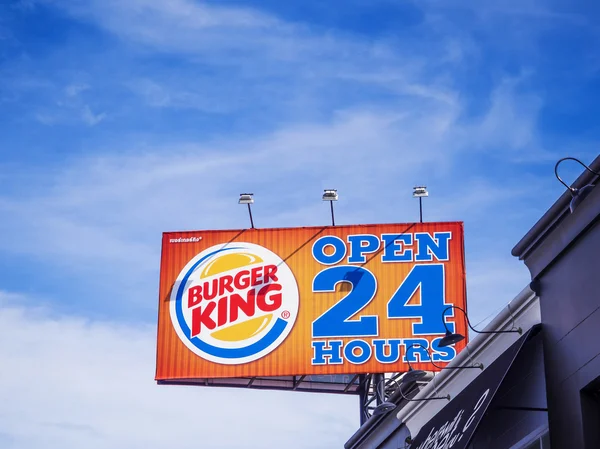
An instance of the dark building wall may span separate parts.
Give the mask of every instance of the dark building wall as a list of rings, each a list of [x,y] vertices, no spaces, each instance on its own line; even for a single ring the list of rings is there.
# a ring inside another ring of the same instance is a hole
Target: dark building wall
[[[506,376],[478,428],[468,449],[504,449],[512,447],[536,431],[544,431],[548,426],[548,417],[546,411],[516,410],[516,408],[534,408],[545,409],[547,405],[543,355],[542,334],[540,333],[524,346]]]
[[[508,372],[477,429],[469,449],[508,449],[533,434],[544,432],[548,425],[547,413],[543,411],[535,411],[515,410],[515,408],[536,408],[543,409],[547,408],[542,339],[542,331],[524,345]],[[406,440],[410,432],[396,417],[397,411],[391,412],[364,432],[359,432],[345,445],[346,449],[400,449],[408,447]]]
[[[582,403],[582,395],[586,395],[584,388],[600,375],[600,223],[596,223],[586,232],[547,270],[540,277],[540,297],[542,321],[544,326],[547,391],[549,403],[551,440],[553,447],[599,449],[600,445],[599,433],[600,421],[590,422],[598,418],[594,413],[594,401],[583,414],[586,403]]]
[[[566,192],[527,234],[513,250],[513,254],[523,260],[531,272],[532,286],[539,295],[543,328],[535,343],[530,342],[515,362],[475,435],[471,449],[507,449],[548,424],[552,449],[600,449],[600,186],[593,189],[572,214],[569,210],[570,194]],[[389,416],[366,432],[360,432],[347,443],[346,449],[384,449],[405,447],[404,441],[409,431]],[[597,176],[585,172],[573,185],[578,188],[600,181]],[[548,408],[548,412],[534,411],[500,410],[501,406],[515,406],[524,407]],[[600,171],[600,156],[590,166],[595,170]]]
[[[600,376],[600,189],[596,186],[573,212],[569,210],[570,195],[567,191],[527,234],[513,250],[513,254],[524,260],[531,273],[533,283],[539,294],[543,328],[544,350],[550,434],[552,448],[600,449],[600,408],[595,380]],[[573,185],[578,188],[588,184],[598,184],[597,176],[585,171]],[[591,165],[597,172],[600,168],[600,156]]]

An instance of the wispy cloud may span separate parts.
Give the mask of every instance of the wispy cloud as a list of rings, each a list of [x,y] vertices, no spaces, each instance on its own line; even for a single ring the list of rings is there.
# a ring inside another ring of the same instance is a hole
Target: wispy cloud
[[[13,294],[0,293],[0,338],[12,344],[0,346],[0,358],[12,369],[0,371],[0,428],[0,444],[15,448],[164,447],[176,439],[179,444],[212,447],[339,447],[358,426],[355,399],[203,389],[157,388],[152,381],[160,233],[169,230],[247,227],[247,212],[236,204],[237,194],[248,189],[255,193],[254,218],[259,227],[328,224],[328,206],[319,199],[323,188],[338,188],[337,223],[413,222],[419,209],[410,195],[413,185],[426,184],[432,194],[424,202],[425,220],[464,220],[469,311],[474,323],[483,320],[516,295],[529,280],[523,264],[509,255],[510,248],[563,190],[552,174],[553,161],[567,153],[589,161],[596,154],[598,106],[595,83],[597,33],[579,4],[555,4],[546,1],[352,2],[328,3],[329,19],[322,18],[323,2],[235,2],[120,0],[35,0],[23,8],[0,6],[0,101],[0,254],[0,283]],[[575,176],[575,168],[565,167],[565,176]],[[222,405],[230,400],[237,406],[229,410]],[[229,431],[233,419],[239,432]]]
[[[0,225],[4,235],[20,237],[0,240],[0,246],[4,251],[36,258],[42,263],[56,263],[68,270],[96,275],[88,280],[92,284],[101,283],[100,279],[111,278],[111,288],[99,295],[87,295],[87,301],[101,301],[108,310],[123,302],[122,291],[129,292],[125,300],[155,308],[148,298],[153,296],[154,287],[143,280],[156,275],[160,235],[165,230],[199,228],[238,228],[247,226],[244,211],[234,204],[237,193],[249,189],[257,193],[256,220],[260,227],[310,225],[323,223],[325,216],[317,197],[320,189],[334,186],[342,192],[338,213],[340,223],[412,221],[412,216],[399,211],[412,209],[412,200],[408,194],[399,197],[398,192],[409,192],[413,184],[425,178],[435,193],[428,218],[436,220],[464,220],[474,224],[486,219],[495,208],[524,193],[522,186],[501,187],[475,173],[463,176],[460,189],[452,186],[459,161],[479,153],[482,146],[491,146],[487,130],[492,119],[506,127],[517,126],[514,121],[531,136],[535,136],[535,108],[515,117],[511,108],[497,108],[496,103],[512,101],[511,92],[504,87],[502,95],[495,92],[489,112],[474,123],[462,123],[456,103],[437,108],[425,103],[411,103],[409,107],[385,108],[339,111],[329,123],[294,125],[258,137],[227,139],[204,144],[186,143],[96,148],[103,156],[76,158],[59,170],[41,176],[46,189],[26,188],[16,197],[5,199],[0,208],[9,219]],[[87,302],[74,305],[85,309]],[[104,299],[109,291],[112,301]],[[430,171],[434,165],[438,174]]]
[[[74,83],[76,84],[71,84],[65,87],[65,92],[68,97],[75,97],[79,95],[81,93],[89,89],[90,87],[89,85],[80,83]]]
[[[106,118],[106,113],[94,113],[86,98],[84,96],[84,92],[91,90],[90,86],[86,84],[76,83],[66,85],[61,91],[57,91],[54,84],[48,81],[36,80],[24,81],[18,81],[12,85],[21,92],[51,92],[50,101],[37,105],[37,109],[33,114],[34,119],[44,125],[69,125],[75,123],[83,123],[89,126],[94,126],[98,124]]]
[[[518,80],[505,79],[492,93],[490,100],[490,108],[476,128],[473,129],[473,141],[483,149],[500,148],[517,151],[521,150],[536,151],[539,144],[536,140],[537,127],[535,122],[542,105],[542,100],[539,95],[532,93],[516,93],[519,87]]]
[[[475,0],[460,0],[450,3],[442,2],[435,0],[426,0],[422,3],[427,5],[429,9],[460,9],[470,11],[481,19],[498,21],[503,20],[506,16],[510,16],[523,19],[524,20],[559,21],[565,24],[580,25],[585,24],[589,24],[588,18],[578,10],[577,5],[571,5],[564,3],[552,1],[536,0],[491,0],[483,4]]]
[[[413,95],[430,97],[430,77],[423,66],[433,64],[433,59],[427,60],[410,49],[405,49],[394,40],[381,40],[366,42],[351,35],[311,27],[307,24],[283,21],[272,15],[250,8],[228,6],[182,0],[165,3],[146,0],[128,1],[56,2],[46,0],[76,17],[94,23],[125,41],[170,54],[177,54],[198,67],[211,67],[211,72],[222,68],[230,73],[243,68],[237,75],[257,85],[263,84],[257,76],[268,77],[271,82],[277,82],[284,77],[300,78],[307,84],[323,83],[324,79],[351,79],[367,84],[393,70],[393,75],[385,75],[396,90]],[[152,95],[164,87],[162,83],[147,79],[132,82],[133,86]],[[446,42],[429,41],[429,55],[446,53]],[[204,70],[194,75],[197,81],[206,81]],[[177,83],[188,81],[178,77]],[[165,98],[161,91],[158,97]]]
[[[473,235],[466,241],[471,256],[481,261],[513,243],[543,205],[523,202],[523,174],[557,156],[554,149],[548,149],[540,129],[540,117],[547,103],[542,91],[535,88],[536,70],[522,66],[517,74],[501,74],[475,95],[463,83],[462,65],[481,64],[480,43],[464,32],[441,37],[432,24],[448,23],[448,18],[435,19],[435,4],[424,4],[428,15],[417,27],[420,33],[432,26],[424,37],[362,39],[355,34],[282,19],[258,9],[207,4],[182,0],[166,3],[138,0],[131,2],[40,2],[101,29],[118,40],[119,46],[101,57],[87,56],[88,71],[58,71],[54,79],[20,82],[17,92],[44,98],[27,109],[44,126],[74,130],[78,140],[65,141],[63,132],[55,138],[55,148],[70,145],[69,156],[49,168],[45,161],[27,166],[35,172],[36,182],[23,182],[22,173],[11,168],[5,174],[6,182],[16,186],[0,201],[0,209],[8,219],[1,223],[0,249],[15,257],[28,257],[46,271],[84,277],[95,288],[81,301],[69,300],[79,313],[99,304],[108,312],[129,303],[153,311],[154,284],[147,281],[156,275],[160,232],[173,229],[244,227],[247,217],[233,202],[238,192],[250,189],[257,193],[256,218],[259,226],[315,225],[325,222],[323,208],[312,199],[321,188],[337,187],[343,195],[337,211],[340,223],[412,221],[414,205],[408,193],[413,184],[427,183],[433,193],[426,203],[426,218],[464,220]],[[547,192],[550,181],[531,174],[527,188]],[[486,246],[480,242],[497,232],[503,236]],[[125,71],[121,43],[130,60]],[[517,214],[510,205],[516,200],[522,207]],[[76,51],[78,43],[69,43],[69,51]],[[506,301],[503,293],[493,301]],[[146,70],[135,69],[139,62]]]
[[[149,0],[136,0],[125,2],[115,0],[84,2],[79,1],[64,3],[50,0],[46,2],[65,9],[74,17],[92,22],[121,37],[165,51],[171,51],[218,56],[220,61],[227,60],[227,55],[220,55],[216,53],[227,47],[230,51],[241,50],[261,50],[270,52],[272,56],[276,55],[292,57],[303,46],[295,38],[295,26],[251,8],[213,5],[185,0],[178,0],[167,2],[156,2]]]
[[[106,448],[163,448],[175,442],[182,448],[242,446],[252,448],[279,447],[302,448],[321,448],[340,447],[357,426],[357,419],[339,414],[339,410],[358,407],[356,397],[332,397],[320,395],[235,390],[235,394],[226,389],[170,387],[157,387],[152,380],[155,352],[151,342],[156,338],[153,326],[123,325],[106,322],[94,322],[83,318],[49,315],[42,309],[0,305],[0,339],[11,343],[0,346],[0,353],[5,369],[0,370],[0,395],[4,406],[0,411],[0,435],[15,448],[34,448],[55,449],[69,447]],[[246,413],[250,405],[255,412]],[[231,433],[232,422],[237,430]],[[248,435],[262,435],[256,439]]]
[[[101,122],[106,117],[106,113],[100,113],[96,114],[92,112],[91,108],[87,105],[85,105],[82,110],[82,119],[87,125],[94,126]]]

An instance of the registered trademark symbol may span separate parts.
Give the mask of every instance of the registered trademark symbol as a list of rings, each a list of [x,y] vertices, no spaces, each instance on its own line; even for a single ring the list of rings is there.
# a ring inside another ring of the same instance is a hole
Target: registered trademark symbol
[[[289,318],[291,314],[290,313],[288,310],[286,310],[281,313],[282,318],[287,319]]]

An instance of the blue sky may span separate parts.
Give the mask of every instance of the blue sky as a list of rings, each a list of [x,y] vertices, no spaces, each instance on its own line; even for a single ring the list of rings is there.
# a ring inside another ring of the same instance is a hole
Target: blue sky
[[[590,1],[487,0],[421,1],[368,0],[295,1],[10,0],[0,3],[0,309],[0,337],[11,345],[0,346],[0,358],[14,370],[0,373],[0,443],[8,448],[162,447],[176,435],[183,444],[195,444],[190,422],[215,447],[339,447],[358,426],[357,399],[295,394],[176,389],[152,385],[160,235],[167,230],[247,227],[246,210],[235,203],[240,191],[255,192],[254,218],[258,227],[326,224],[329,206],[319,200],[323,188],[337,188],[336,220],[342,223],[408,222],[418,219],[418,208],[410,193],[414,184],[427,184],[432,195],[424,202],[425,219],[465,221],[469,310],[474,323],[500,309],[528,283],[524,265],[510,256],[510,249],[564,190],[552,174],[555,161],[568,154],[589,162],[598,154],[600,95],[600,5]],[[225,432],[232,415],[245,422],[236,435]],[[261,411],[278,416],[271,427],[254,412],[258,400]],[[560,172],[573,181],[581,168],[565,163]],[[240,404],[233,413],[218,403],[233,398]],[[212,404],[199,411],[195,403]]]

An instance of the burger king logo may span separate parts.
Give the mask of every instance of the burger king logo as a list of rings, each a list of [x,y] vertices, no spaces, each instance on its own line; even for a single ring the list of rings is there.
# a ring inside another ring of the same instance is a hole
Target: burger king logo
[[[235,242],[231,244],[213,246],[201,252],[186,265],[178,276],[171,293],[170,312],[173,325],[179,337],[192,352],[209,361],[229,365],[251,362],[269,354],[283,342],[293,327],[298,313],[299,301],[298,287],[292,271],[281,258],[269,250],[256,244]]]

